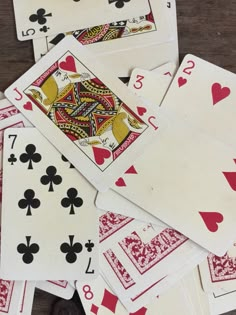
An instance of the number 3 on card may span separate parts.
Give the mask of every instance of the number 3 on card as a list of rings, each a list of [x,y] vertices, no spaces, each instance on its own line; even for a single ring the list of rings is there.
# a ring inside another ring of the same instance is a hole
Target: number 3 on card
[[[137,75],[136,77],[136,81],[134,85],[133,83],[134,88],[137,89],[141,89],[143,86],[143,82],[142,81],[144,78],[145,77],[141,75]]]

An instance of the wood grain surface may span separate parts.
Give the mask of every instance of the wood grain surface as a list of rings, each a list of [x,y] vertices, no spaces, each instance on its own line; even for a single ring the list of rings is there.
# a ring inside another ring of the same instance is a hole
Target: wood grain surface
[[[235,34],[236,26],[236,0],[177,0],[177,5],[180,55],[180,61],[188,53],[194,54],[227,69],[236,73],[236,38]],[[31,41],[19,42],[16,37],[12,0],[0,0],[0,41],[1,45],[0,52],[0,90],[4,90],[21,75],[34,64],[32,45]],[[77,293],[73,298],[72,304],[39,290],[36,290],[32,315],[47,315],[51,314],[70,315],[81,315],[83,314]],[[236,315],[236,312],[230,313]]]

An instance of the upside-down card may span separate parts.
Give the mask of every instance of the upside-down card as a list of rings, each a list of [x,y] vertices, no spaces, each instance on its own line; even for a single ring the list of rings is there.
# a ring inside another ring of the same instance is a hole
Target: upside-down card
[[[24,0],[20,2],[13,0],[14,6],[18,39],[21,40],[26,40],[39,37],[43,37],[47,35],[53,35],[59,32],[69,31],[101,24],[131,18],[131,17],[149,13],[149,4],[148,0],[90,0],[89,3],[85,1],[71,0],[65,3],[63,0],[41,0],[40,3],[36,3],[29,0]]]
[[[141,154],[143,150],[157,135],[160,124],[154,113],[137,97],[118,79],[109,74],[96,58],[83,46],[76,41],[72,36],[68,36],[23,76],[6,90],[5,94],[13,103],[48,139],[98,190],[105,190],[124,172],[137,156]]]
[[[33,40],[35,59],[37,61],[43,56],[65,37],[71,34],[83,45],[88,45],[91,51],[97,54],[111,54],[122,50],[126,50],[132,48],[135,52],[139,46],[146,46],[154,43],[158,44],[169,41],[170,39],[175,37],[173,33],[175,28],[171,32],[171,23],[169,23],[170,8],[166,7],[166,2],[161,0],[149,0],[149,12],[143,12],[139,16],[130,15],[128,19],[123,19],[113,20],[112,23],[108,23],[101,25],[94,24],[92,27],[81,29],[70,29],[71,32],[55,34]],[[122,64],[118,54],[116,54],[116,64]],[[170,12],[175,11],[173,7]]]
[[[96,193],[95,189],[77,172],[64,156],[59,153],[40,133],[36,128],[8,128],[4,134],[4,142],[3,167],[4,171],[3,180],[1,261],[2,275],[5,279],[44,280],[49,279],[56,280],[62,278],[70,280],[96,277],[98,261],[98,250],[97,246],[98,230],[96,211],[94,200]]]
[[[234,224],[236,217],[235,209],[236,201],[236,195],[230,184],[230,179],[233,180],[236,168],[234,159],[236,155],[236,150],[187,125],[173,119],[171,123],[171,127],[159,133],[159,137],[134,164],[136,174],[126,173],[115,182],[113,189],[120,194],[157,217],[162,221],[178,230],[206,249],[218,255],[224,254],[234,241],[235,235],[235,228]]]

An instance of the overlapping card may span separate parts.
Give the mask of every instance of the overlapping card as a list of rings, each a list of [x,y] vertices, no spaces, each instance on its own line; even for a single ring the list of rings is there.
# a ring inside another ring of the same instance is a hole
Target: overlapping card
[[[1,230],[0,313],[30,315],[36,288],[69,300],[77,289],[86,314],[152,315],[156,314],[215,315],[235,309],[236,256],[235,247],[236,165],[234,128],[236,95],[233,88],[236,76],[193,55],[187,55],[178,70],[178,44],[175,0],[92,0],[89,4],[84,1],[41,1],[40,5],[25,0],[21,3],[13,0],[18,40],[33,39],[34,53],[37,63],[5,91],[7,99],[0,101],[0,118],[1,162],[0,172]],[[128,84],[123,84],[118,77]]]

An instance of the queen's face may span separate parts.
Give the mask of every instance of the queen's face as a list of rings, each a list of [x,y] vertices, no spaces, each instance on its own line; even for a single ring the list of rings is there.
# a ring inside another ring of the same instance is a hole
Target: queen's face
[[[59,69],[54,73],[54,77],[58,86],[59,89],[63,88],[70,83],[71,83],[71,82],[66,72],[64,72]]]

